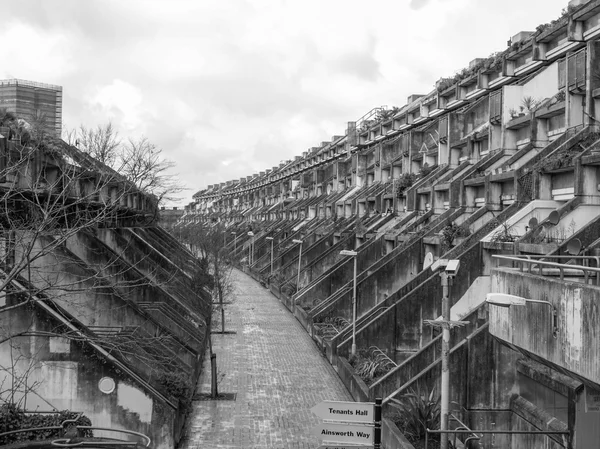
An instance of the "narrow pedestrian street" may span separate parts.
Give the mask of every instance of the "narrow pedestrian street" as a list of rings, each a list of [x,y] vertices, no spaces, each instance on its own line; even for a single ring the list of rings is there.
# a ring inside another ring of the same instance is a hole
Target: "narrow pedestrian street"
[[[320,444],[318,439],[310,434],[310,429],[322,421],[309,410],[323,400],[350,401],[351,397],[332,367],[319,351],[310,337],[288,310],[266,289],[242,272],[234,270],[236,289],[234,302],[226,307],[226,331],[236,332],[229,334],[212,334],[214,351],[217,355],[218,376],[225,375],[219,384],[219,393],[234,393],[235,399],[219,400],[198,400],[193,402],[193,412],[187,424],[186,435],[181,445],[183,449],[256,448],[317,448]],[[210,392],[210,359],[207,355],[197,392],[199,398]]]

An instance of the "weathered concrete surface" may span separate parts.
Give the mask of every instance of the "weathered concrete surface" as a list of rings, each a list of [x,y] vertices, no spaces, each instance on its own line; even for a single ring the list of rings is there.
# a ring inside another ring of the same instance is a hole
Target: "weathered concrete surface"
[[[310,429],[321,421],[309,409],[323,400],[351,401],[351,397],[331,365],[321,354],[302,326],[272,294],[245,274],[235,271],[235,279],[237,286],[236,301],[227,308],[226,329],[237,334],[213,334],[213,350],[217,354],[218,372],[226,375],[219,385],[220,393],[237,393],[236,401],[194,401],[194,410],[189,420],[187,434],[181,448],[318,448],[319,440],[310,434]],[[210,360],[207,356],[197,393],[210,393]]]

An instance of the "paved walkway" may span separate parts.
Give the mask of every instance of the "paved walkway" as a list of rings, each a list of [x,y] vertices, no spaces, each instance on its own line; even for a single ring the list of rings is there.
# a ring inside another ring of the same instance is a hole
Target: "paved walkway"
[[[226,330],[234,330],[236,334],[213,334],[213,349],[217,356],[218,372],[226,375],[219,385],[219,393],[237,393],[236,401],[195,401],[193,413],[188,423],[187,435],[181,447],[209,449],[232,448],[318,448],[320,443],[309,431],[321,421],[309,409],[324,399],[348,401],[353,400],[332,367],[319,351],[307,333],[286,308],[270,292],[244,273],[235,270],[234,275],[237,289],[235,303],[226,307]],[[207,356],[197,393],[210,393],[210,362]]]

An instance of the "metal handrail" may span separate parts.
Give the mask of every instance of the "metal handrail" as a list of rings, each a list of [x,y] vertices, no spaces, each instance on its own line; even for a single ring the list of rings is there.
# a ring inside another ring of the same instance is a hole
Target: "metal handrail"
[[[527,272],[533,273],[532,266],[537,264],[539,268],[539,275],[543,275],[543,267],[559,268],[560,272],[560,279],[564,281],[565,270],[567,269],[583,271],[584,277],[584,282],[587,284],[590,277],[590,273],[595,273],[595,285],[600,285],[600,268],[580,265],[568,264],[563,264],[538,260],[529,259],[524,256],[522,257],[498,255],[492,255],[493,258],[511,261],[520,263],[519,267],[521,272],[524,272],[524,264],[528,264],[529,268]]]
[[[516,435],[520,434],[531,435],[543,435],[547,436],[554,435],[560,435],[564,437],[570,435],[570,431],[537,431],[515,430],[433,430],[426,427],[425,442],[425,449],[428,449],[428,438],[429,434],[473,434],[480,433],[482,438],[486,434],[501,434]]]
[[[515,257],[524,257],[530,259],[544,259],[548,258],[549,259],[582,260],[595,260],[598,268],[600,268],[600,256],[582,256],[560,255],[531,255],[521,254]]]
[[[371,346],[370,345],[369,350],[376,358],[382,357],[386,361],[386,365],[389,364],[393,365],[394,367],[398,366],[396,362],[391,359],[386,353],[376,346]]]
[[[452,419],[456,421],[459,425],[460,426],[453,430],[472,430],[451,412],[449,415],[449,419]],[[472,436],[468,437],[463,443],[466,449],[468,447],[467,443],[472,440],[476,440],[478,441],[482,438],[476,434],[476,433],[472,432]],[[458,433],[457,435],[455,432],[454,437],[454,447],[456,447],[456,441]]]
[[[88,430],[98,430],[115,432],[128,434],[140,437],[145,441],[145,446],[149,447],[151,443],[151,439],[147,435],[133,431],[121,429],[79,425],[74,427],[77,429]],[[50,430],[64,430],[64,424],[77,421],[74,419],[64,420],[61,425],[20,429],[6,432],[0,433],[0,437],[26,432]],[[86,443],[79,441],[75,443],[70,443],[71,438],[60,438],[58,439],[52,440],[51,444],[56,446],[69,447],[82,445]],[[100,441],[94,441],[93,445],[106,445],[113,444],[128,445],[137,444],[137,443],[125,441],[108,441],[104,442]]]

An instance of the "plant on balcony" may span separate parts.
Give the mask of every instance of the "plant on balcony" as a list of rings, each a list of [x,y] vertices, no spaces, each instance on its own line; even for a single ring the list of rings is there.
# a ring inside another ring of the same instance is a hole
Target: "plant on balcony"
[[[356,374],[368,385],[378,378],[386,374],[397,365],[382,352],[378,350],[374,352],[373,348],[366,350],[359,350],[355,356],[349,358],[349,363],[354,369]]]
[[[418,177],[413,173],[403,173],[399,178],[396,184],[396,191],[395,193],[397,198],[399,198],[403,195],[404,191],[412,186]]]
[[[514,224],[510,224],[505,221],[499,221],[498,219],[494,218],[493,222],[495,227],[500,226],[500,229],[494,233],[491,237],[491,242],[496,243],[515,242],[519,236],[518,235],[514,228]]]
[[[533,36],[536,36],[542,33],[547,29],[551,29],[557,26],[561,26],[567,22],[568,16],[577,10],[581,5],[577,6],[573,5],[568,5],[568,7],[562,9],[561,14],[558,18],[551,21],[551,22],[539,25],[536,27],[536,31]]]
[[[395,106],[390,109],[385,109],[381,108],[377,113],[374,120],[377,123],[385,121],[391,118],[401,109]]]
[[[566,91],[565,89],[561,89],[553,98],[553,103],[558,103],[566,100]]]
[[[574,158],[600,139],[600,133],[596,132],[592,132],[582,141],[577,145],[565,148],[552,154],[549,156],[541,159],[532,167],[532,171],[536,173],[545,173],[572,166]]]
[[[411,389],[399,399],[392,399],[389,404],[397,410],[392,419],[409,441],[413,443],[421,441],[425,439],[426,429],[438,429],[440,425],[440,418],[441,414],[440,405],[440,397],[437,393],[435,388],[428,392],[417,387],[417,389]],[[439,441],[439,437],[434,434],[429,436],[429,441]]]
[[[458,226],[453,222],[442,229],[441,233],[442,235],[441,242],[442,250],[442,254],[448,251],[452,246],[455,238],[467,237],[471,235],[470,229],[467,223],[464,223]]]
[[[431,173],[435,167],[436,166],[431,166],[427,163],[424,163],[421,168],[419,173],[419,177],[423,178],[424,177]]]
[[[286,296],[290,297],[295,293],[297,292],[297,288],[296,283],[292,282],[288,282],[283,286],[281,290]]]
[[[498,70],[502,67],[503,59],[505,52],[494,52],[483,62],[482,67],[485,70]]]
[[[436,82],[435,86],[438,92],[442,92],[453,86],[456,82],[455,76],[451,78],[441,78]]]
[[[540,105],[541,104],[541,100],[533,98],[532,96],[526,96],[522,98],[522,103],[519,109],[523,112],[530,113],[535,112]]]
[[[317,331],[316,334],[325,338],[330,338],[338,334],[345,328],[351,324],[344,318],[339,316],[332,316],[331,314],[326,316],[319,321],[314,323]]]

